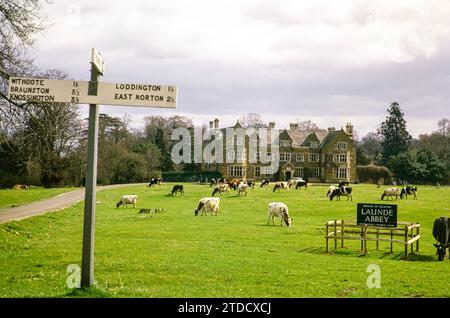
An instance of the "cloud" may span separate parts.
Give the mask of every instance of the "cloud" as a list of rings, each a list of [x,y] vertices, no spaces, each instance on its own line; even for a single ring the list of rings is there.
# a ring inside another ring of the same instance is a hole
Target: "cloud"
[[[51,25],[39,39],[36,47],[31,53],[40,67],[62,69],[75,78],[85,80],[89,78],[90,47],[97,47],[105,58],[106,72],[103,81],[118,82],[179,84],[179,106],[177,111],[200,118],[221,117],[231,125],[233,120],[249,112],[259,112],[266,118],[279,118],[280,124],[287,123],[292,118],[314,119],[323,126],[341,126],[351,119],[361,132],[371,132],[384,119],[386,110],[391,102],[398,101],[411,124],[412,133],[416,135],[435,129],[435,122],[448,115],[448,107],[450,78],[447,74],[450,62],[450,4],[443,0],[421,1],[417,0],[305,1],[195,1],[129,1],[125,4],[105,1],[76,1],[62,0],[46,6]],[[101,106],[116,114],[127,112],[136,116],[135,124],[143,116],[166,110]]]

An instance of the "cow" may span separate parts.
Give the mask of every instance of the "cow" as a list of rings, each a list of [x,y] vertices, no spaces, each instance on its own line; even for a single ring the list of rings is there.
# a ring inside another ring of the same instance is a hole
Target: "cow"
[[[352,187],[342,186],[344,187],[338,187],[333,190],[330,195],[330,201],[332,201],[334,197],[337,197],[337,200],[341,201],[340,200],[340,196],[347,196],[347,201],[350,199],[352,202]]]
[[[298,178],[297,179],[293,179],[288,181],[288,185],[290,189],[294,185],[296,190],[301,187],[307,187],[307,182],[305,180]]]
[[[237,190],[238,190],[238,196],[240,196],[245,194],[246,197],[247,195],[247,194],[249,186],[247,183],[243,182],[244,183],[240,183]]]
[[[230,186],[226,183],[219,183],[214,189],[211,196],[213,197],[216,193],[219,193],[220,196],[222,192],[224,192],[228,194],[231,190]]]
[[[381,197],[381,200],[383,200],[385,196],[387,201],[390,196],[393,200],[394,195],[396,199],[397,200],[400,193],[399,189],[395,187],[393,187],[385,189]]]
[[[227,183],[230,187],[231,188],[235,191],[240,183],[240,181],[236,178],[234,178],[228,181],[227,182]]]
[[[220,198],[214,197],[207,197],[199,200],[198,207],[194,210],[195,214],[196,217],[201,210],[201,215],[210,213],[215,215],[219,212],[219,208]]]
[[[128,204],[133,204],[134,209],[136,207],[137,201],[138,196],[136,195],[125,195],[121,197],[119,201],[116,205],[116,206],[118,209],[120,205],[124,205],[126,208]]]
[[[288,208],[285,203],[279,202],[270,202],[268,206],[268,214],[267,225],[269,225],[270,221],[271,218],[272,220],[272,224],[275,225],[274,220],[275,217],[280,217],[281,219],[281,227],[283,224],[283,220],[287,226],[290,227],[292,223],[292,219],[289,216]]]
[[[281,181],[277,182],[274,186],[273,191],[274,192],[277,190],[283,189],[289,191],[289,187],[287,182],[285,181]]]
[[[297,190],[298,188],[303,187],[307,188],[308,187],[307,185],[307,181],[303,180],[298,180],[296,183],[295,189]]]
[[[435,220],[433,226],[433,236],[437,242],[433,244],[437,249],[438,261],[444,261],[446,254],[446,249],[450,247],[450,218],[442,216]],[[449,260],[450,258],[450,252],[449,254]]]
[[[149,182],[148,186],[146,187],[152,187],[154,185],[160,185],[162,180],[161,178],[152,178]]]
[[[338,188],[337,187],[333,185],[330,185],[327,191],[327,192],[326,196],[329,197],[334,190]]]
[[[402,188],[400,195],[400,200],[401,198],[402,200],[404,195],[406,200],[408,196],[409,195],[413,195],[413,199],[417,199],[417,187],[415,186],[406,186]]]
[[[250,188],[254,189],[254,188],[256,184],[254,181],[247,181],[246,183]]]
[[[181,196],[184,196],[184,189],[183,185],[177,184],[178,185],[174,185],[171,192],[172,196],[177,194],[179,191]]]
[[[260,186],[260,188],[261,188],[266,185],[269,185],[270,181],[269,179],[266,179],[262,180],[262,182]]]

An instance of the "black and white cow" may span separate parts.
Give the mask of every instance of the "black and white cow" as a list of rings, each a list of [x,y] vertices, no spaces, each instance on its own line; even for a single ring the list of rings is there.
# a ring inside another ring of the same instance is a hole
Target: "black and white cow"
[[[306,188],[308,187],[307,183],[308,182],[304,180],[300,180],[296,182],[295,190],[296,188],[296,190],[300,188],[300,187],[304,187]]]
[[[417,187],[415,186],[406,186],[404,187],[403,187],[400,194],[400,197],[402,200],[404,196],[405,198],[406,200],[408,196],[409,195],[413,195],[413,199],[417,199]]]
[[[266,179],[262,180],[262,182],[260,186],[260,188],[261,188],[266,185],[269,185],[270,181],[269,179]]]
[[[183,185],[177,184],[178,185],[174,185],[172,189],[172,193],[171,191],[172,196],[177,194],[178,192],[182,195],[180,196],[184,196],[184,189]]]
[[[442,216],[434,221],[433,230],[433,236],[437,242],[433,245],[437,248],[438,261],[444,261],[446,254],[446,249],[450,247],[450,219],[446,217]],[[449,254],[449,260],[450,258],[450,252]]]
[[[346,196],[348,202],[349,198],[352,202],[352,187],[346,186],[342,186],[344,187],[339,187],[334,189],[331,193],[329,197],[330,197],[330,201],[332,201],[334,197],[337,197],[337,200],[340,201],[340,196]]]
[[[278,181],[280,182],[276,182],[275,186],[274,184],[273,192],[275,192],[277,190],[283,189],[289,191],[289,189],[288,182],[284,181]]]
[[[222,192],[225,192],[226,194],[230,193],[231,189],[231,187],[226,183],[219,183],[214,189],[211,196],[213,196],[213,198],[216,193],[219,193],[220,196]]]
[[[148,187],[152,187],[154,185],[160,185],[162,180],[161,178],[152,178],[149,183],[148,186]]]

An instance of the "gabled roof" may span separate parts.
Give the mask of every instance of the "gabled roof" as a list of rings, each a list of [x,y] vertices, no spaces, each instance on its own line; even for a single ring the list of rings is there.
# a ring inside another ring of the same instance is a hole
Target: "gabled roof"
[[[319,141],[319,145],[325,139],[328,134],[328,130],[310,131],[290,130],[286,130],[287,134],[288,134],[292,141],[292,147],[301,147],[308,138],[309,136],[314,134],[317,138]]]
[[[321,148],[327,146],[338,134],[342,133],[346,134],[345,133],[341,128],[341,130],[337,130],[329,131],[325,138],[323,140],[320,145]]]

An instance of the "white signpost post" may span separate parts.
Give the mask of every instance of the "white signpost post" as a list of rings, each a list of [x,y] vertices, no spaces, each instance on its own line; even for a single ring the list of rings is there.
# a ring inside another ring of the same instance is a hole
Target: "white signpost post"
[[[91,81],[59,80],[19,77],[11,77],[9,81],[8,98],[12,101],[90,104],[89,111],[88,145],[84,216],[82,262],[81,287],[91,287],[94,282],[94,258],[96,190],[97,168],[98,132],[98,104],[143,107],[176,108],[177,94],[177,85],[160,85],[152,83],[142,84],[116,83],[104,83],[98,81],[99,76],[104,74],[105,65],[102,56],[94,47],[91,52]]]

